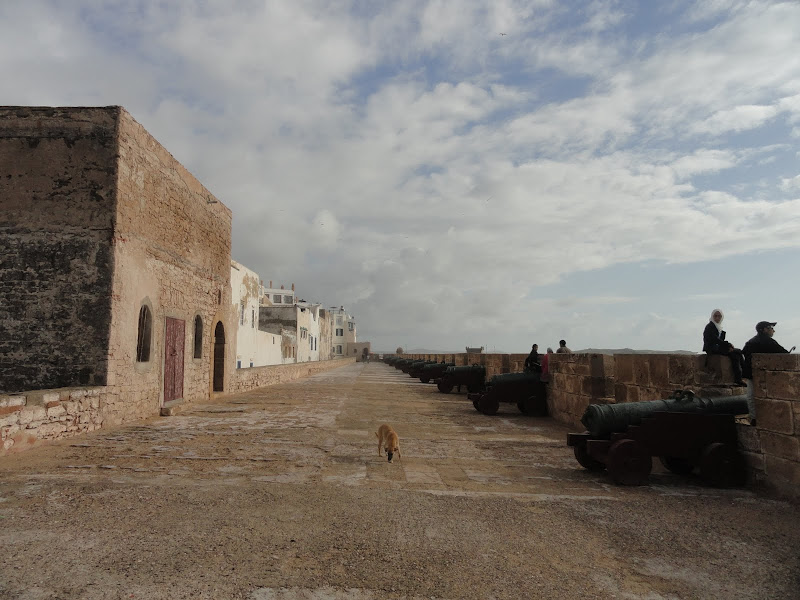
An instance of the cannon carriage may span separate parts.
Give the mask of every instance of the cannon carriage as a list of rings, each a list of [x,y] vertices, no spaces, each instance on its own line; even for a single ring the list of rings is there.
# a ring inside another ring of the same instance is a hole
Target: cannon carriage
[[[475,393],[468,394],[468,399],[472,401],[474,408],[481,413],[488,415],[496,415],[501,403],[514,403],[523,414],[534,416],[547,416],[546,389],[546,384],[542,381],[539,373],[531,372],[496,374],[487,385],[485,390]]]
[[[593,471],[606,470],[615,483],[623,485],[642,485],[647,483],[652,467],[652,457],[657,456],[666,469],[677,474],[689,474],[697,469],[703,481],[718,488],[745,484],[746,472],[743,458],[738,449],[735,415],[747,412],[747,397],[743,395],[711,398],[700,398],[687,390],[676,392],[668,399],[613,405],[589,405],[581,420],[587,431],[583,433],[569,433],[566,443],[573,448],[576,459],[584,468]]]
[[[481,365],[468,365],[463,366],[453,366],[447,367],[442,375],[436,382],[439,391],[443,393],[450,393],[455,386],[460,394],[461,392],[461,387],[465,386],[468,392],[477,392],[481,390],[485,387],[486,367]]]

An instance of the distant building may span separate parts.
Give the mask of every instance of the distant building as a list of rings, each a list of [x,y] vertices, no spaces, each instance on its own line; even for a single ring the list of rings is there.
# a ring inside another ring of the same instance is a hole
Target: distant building
[[[341,357],[347,355],[348,344],[354,344],[357,340],[357,335],[356,322],[353,316],[349,315],[342,306],[330,308],[330,312],[333,322],[333,331],[331,351],[334,357]]]
[[[261,303],[266,294],[257,274],[235,261],[231,261],[231,281],[233,310],[237,316],[235,368],[245,368],[269,365],[282,364],[284,343],[281,334],[263,330],[259,326]]]

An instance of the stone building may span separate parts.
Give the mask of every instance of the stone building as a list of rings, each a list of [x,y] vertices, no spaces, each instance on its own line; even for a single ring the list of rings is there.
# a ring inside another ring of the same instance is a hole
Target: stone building
[[[158,413],[159,409],[174,402],[203,400],[214,391],[225,391],[234,361],[236,315],[231,312],[230,272],[231,258],[231,213],[121,107],[82,108],[4,107],[0,109],[0,320],[0,393],[93,386],[100,396],[91,419],[96,423],[122,423]]]

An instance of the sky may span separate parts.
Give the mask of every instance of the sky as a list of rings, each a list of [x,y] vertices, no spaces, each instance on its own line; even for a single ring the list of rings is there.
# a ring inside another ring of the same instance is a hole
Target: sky
[[[373,350],[456,350],[481,345],[489,352],[528,352],[532,343],[555,348],[562,337],[572,349],[605,348],[701,351],[703,329],[715,307],[722,310],[728,339],[741,348],[760,320],[777,321],[775,339],[789,349],[800,340],[800,3],[757,0],[593,1],[519,0],[262,0],[196,1],[0,1],[0,105],[123,106],[233,213],[232,257],[277,286],[294,284],[301,299],[344,308],[356,318],[359,341],[371,341]]]

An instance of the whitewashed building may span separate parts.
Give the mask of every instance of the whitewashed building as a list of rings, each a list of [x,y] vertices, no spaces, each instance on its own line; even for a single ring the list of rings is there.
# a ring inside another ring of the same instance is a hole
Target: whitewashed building
[[[245,368],[279,364],[283,364],[282,335],[259,329],[260,304],[264,295],[264,289],[257,274],[235,261],[231,261],[231,295],[237,316],[236,345],[236,368]]]

